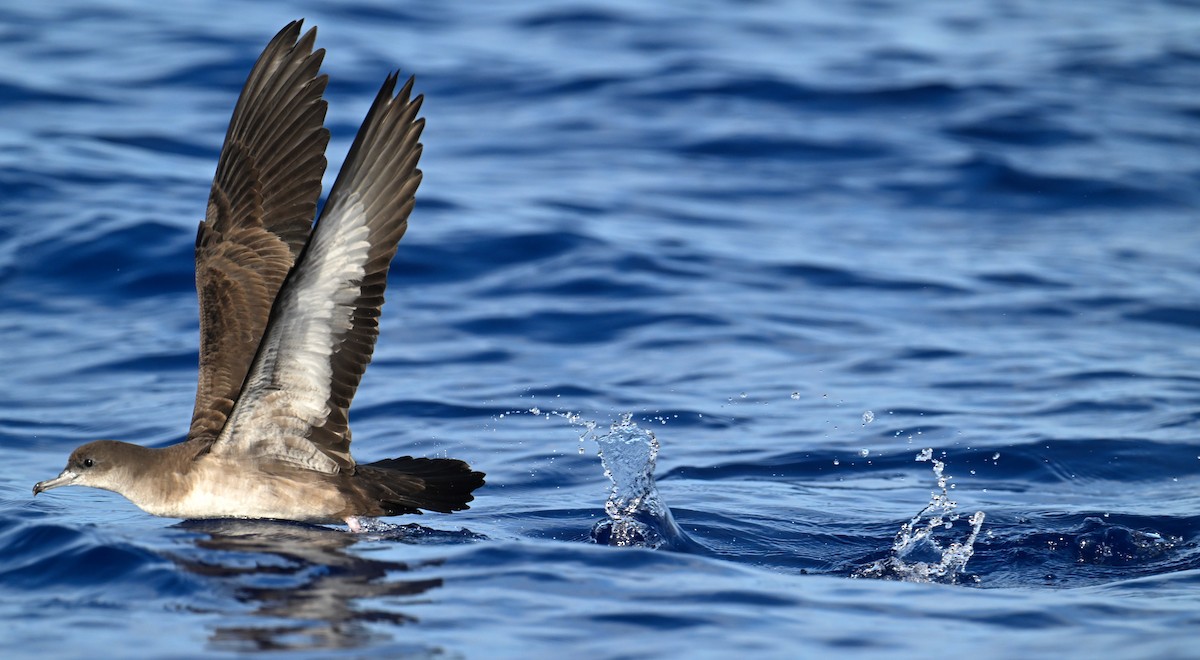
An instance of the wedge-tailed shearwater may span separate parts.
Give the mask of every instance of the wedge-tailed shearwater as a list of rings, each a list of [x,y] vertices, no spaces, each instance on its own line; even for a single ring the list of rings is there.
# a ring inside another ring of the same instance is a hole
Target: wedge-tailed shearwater
[[[398,73],[389,75],[372,104],[314,227],[329,134],[324,127],[326,76],[319,73],[325,50],[313,50],[316,28],[300,36],[301,20],[284,27],[270,42],[253,67],[234,109],[194,248],[200,313],[199,382],[192,421],[185,440],[160,449],[104,439],[76,448],[61,475],[33,486],[34,494],[62,486],[83,485],[118,492],[150,514],[179,518],[268,518],[324,523],[344,521],[352,531],[361,531],[365,518],[431,511],[465,510],[484,477],[459,459],[402,457],[359,465],[351,455],[348,410],[374,348],[389,265],[405,232],[422,174],[418,168],[424,119],[417,116],[423,96],[412,97],[412,77],[395,93]]]

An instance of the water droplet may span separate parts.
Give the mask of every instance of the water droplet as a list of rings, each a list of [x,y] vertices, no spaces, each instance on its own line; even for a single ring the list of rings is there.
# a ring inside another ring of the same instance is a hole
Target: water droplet
[[[745,392],[741,392],[739,395],[739,397],[743,399],[747,398],[747,393]]]
[[[794,400],[799,400],[800,398],[800,393],[797,391],[791,393],[790,397]],[[1200,458],[1200,456],[1197,457]]]
[[[920,462],[929,461],[932,459],[933,452],[932,448],[925,448],[916,456],[915,460]]]
[[[999,459],[1000,455],[999,451],[993,454],[992,460],[994,461]]]
[[[862,416],[863,424],[865,425],[869,424],[873,422],[875,418],[874,413],[869,410],[864,412]]]
[[[859,455],[864,458],[869,456],[870,451],[866,448],[864,448],[859,451]]]
[[[836,466],[840,465],[840,461],[839,460],[835,458],[833,461],[833,465]]]

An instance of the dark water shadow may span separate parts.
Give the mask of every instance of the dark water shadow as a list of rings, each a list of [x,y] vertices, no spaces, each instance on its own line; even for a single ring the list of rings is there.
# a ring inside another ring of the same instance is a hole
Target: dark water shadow
[[[218,615],[209,640],[211,649],[233,653],[351,649],[395,641],[389,633],[419,620],[403,610],[403,603],[442,586],[442,578],[403,579],[405,573],[443,563],[439,559],[409,563],[367,557],[347,551],[358,542],[381,538],[409,543],[438,542],[465,542],[479,537],[469,532],[442,532],[411,525],[366,537],[324,527],[279,521],[245,520],[184,521],[176,527],[197,534],[193,546],[165,553],[181,569],[214,582],[244,608],[196,607],[197,613]],[[405,649],[405,655],[440,654],[440,649],[417,646]]]

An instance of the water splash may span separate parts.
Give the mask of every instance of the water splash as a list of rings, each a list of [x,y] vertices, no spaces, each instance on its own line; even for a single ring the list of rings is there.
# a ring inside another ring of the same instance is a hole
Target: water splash
[[[926,448],[915,457],[918,462],[931,461],[939,490],[932,493],[930,503],[903,525],[894,540],[890,555],[854,572],[851,577],[900,580],[914,582],[928,582],[957,583],[960,577],[966,575],[965,566],[974,553],[974,546],[985,518],[984,512],[978,511],[966,519],[971,528],[965,538],[945,546],[934,535],[950,528],[962,517],[955,511],[957,503],[949,498],[951,476],[944,474],[945,463],[932,457],[932,448]]]
[[[1081,526],[1076,529],[1063,532],[1042,532],[1033,534],[1022,540],[1025,545],[1033,547],[1044,547],[1053,553],[1065,555],[1076,564],[1088,564],[1102,566],[1134,566],[1163,558],[1184,543],[1184,538],[1147,529],[1135,529],[1119,524],[1107,522],[1100,517],[1085,517]]]
[[[598,543],[617,546],[636,546],[659,548],[670,544],[673,538],[682,536],[668,508],[661,502],[653,476],[660,445],[654,433],[639,427],[628,412],[611,425],[608,432],[594,437],[606,476],[612,483],[605,508],[608,519],[597,524],[592,531],[592,538]]]
[[[401,530],[403,526],[399,524],[386,522],[377,518],[367,517],[358,517],[359,532],[355,532],[351,529],[346,530],[352,533],[385,534],[392,533]]]
[[[654,432],[638,427],[631,413],[622,413],[618,420],[610,424],[608,432],[600,432],[600,423],[585,419],[580,413],[552,410],[548,411],[534,407],[525,411],[515,410],[509,414],[529,413],[536,416],[561,418],[580,431],[578,438],[581,453],[586,442],[590,440],[597,443],[604,474],[612,483],[604,508],[608,518],[596,524],[591,531],[591,538],[598,544],[617,546],[631,546],[705,553],[709,550],[688,537],[674,520],[669,508],[661,501],[653,475],[660,446]],[[658,417],[659,423],[665,423],[664,418]]]
[[[350,532],[344,527],[339,528],[347,531],[355,540],[384,539],[411,544],[441,544],[464,543],[487,540],[487,536],[461,528],[456,531],[432,528],[416,523],[393,523],[370,517],[362,517],[358,519],[362,530],[356,533]]]

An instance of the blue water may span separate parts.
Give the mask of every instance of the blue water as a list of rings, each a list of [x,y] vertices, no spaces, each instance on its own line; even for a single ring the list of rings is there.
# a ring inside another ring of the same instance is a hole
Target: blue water
[[[1196,2],[740,2],[404,3],[358,0],[237,4],[62,1],[0,7],[0,521],[0,644],[4,657],[184,657],[282,650],[314,657],[670,657],[963,656],[1195,657],[1200,625],[1200,16]],[[191,251],[229,114],[251,63],[275,30],[298,16],[318,26],[329,76],[330,182],[376,89],[391,67],[415,74],[426,99],[425,182],[392,273],[379,350],[351,412],[361,461],[407,454],[462,457],[489,475],[469,512],[390,519],[396,527],[358,537],[339,529],[252,521],[187,522],[150,517],[112,493],[71,488],[31,498],[31,484],[57,474],[74,446],[99,437],[168,445],[186,432],[194,394],[197,342]],[[958,543],[957,565],[932,570]],[[984,518],[973,543],[969,516]]]

